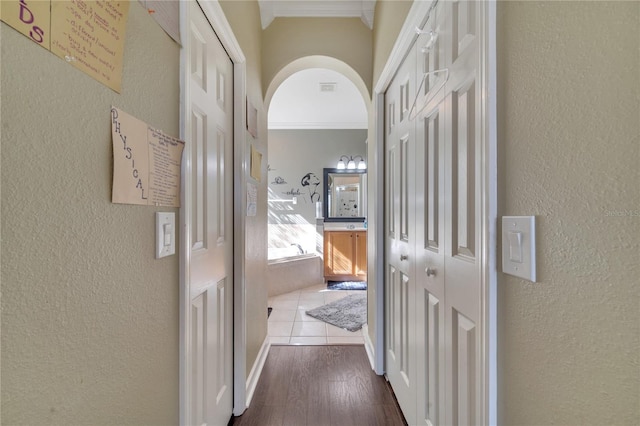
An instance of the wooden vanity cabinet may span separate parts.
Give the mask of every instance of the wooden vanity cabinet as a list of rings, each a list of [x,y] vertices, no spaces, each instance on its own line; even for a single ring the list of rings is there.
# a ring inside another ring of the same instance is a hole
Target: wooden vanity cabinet
[[[340,281],[366,281],[367,277],[367,256],[366,231],[342,230],[338,231],[324,231],[324,274],[325,280]]]

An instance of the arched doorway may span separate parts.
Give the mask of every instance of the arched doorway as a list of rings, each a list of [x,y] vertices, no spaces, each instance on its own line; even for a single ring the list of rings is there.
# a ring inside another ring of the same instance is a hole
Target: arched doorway
[[[328,57],[314,56],[297,60],[282,69],[268,87],[265,102],[269,114],[268,149],[268,175],[269,197],[268,208],[269,260],[267,284],[272,315],[269,319],[269,336],[272,344],[306,344],[365,343],[362,331],[346,332],[306,315],[306,311],[349,296],[367,293],[360,290],[334,291],[328,290],[324,279],[323,252],[323,204],[326,200],[323,189],[323,169],[336,167],[340,156],[361,156],[366,162],[370,102],[364,82],[356,72],[343,62]]]

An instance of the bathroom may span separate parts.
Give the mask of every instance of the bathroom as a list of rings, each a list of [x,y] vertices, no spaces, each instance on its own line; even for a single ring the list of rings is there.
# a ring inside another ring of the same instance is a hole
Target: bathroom
[[[290,129],[286,130],[270,130],[269,150],[268,239],[268,296],[274,296],[324,282],[323,251],[325,229],[335,228],[336,222],[324,224],[325,204],[323,169],[336,167],[339,157],[336,152],[345,153],[349,156],[361,156],[366,150],[366,130],[352,129]],[[363,220],[358,220],[348,229],[365,226]],[[362,184],[359,198],[363,198],[367,188]],[[354,220],[351,212],[344,222]],[[364,203],[361,207],[357,211],[364,211]]]
[[[268,129],[268,261],[267,275],[268,297],[276,296],[293,290],[324,283],[323,252],[324,213],[325,203],[323,173],[324,168],[336,168],[340,159],[354,158],[359,163],[355,167],[366,167],[368,120],[367,109],[361,93],[351,80],[336,71],[323,68],[309,68],[295,73],[281,83],[274,93],[269,106]],[[360,191],[365,199],[366,189],[365,185]],[[361,211],[366,211],[363,204]]]

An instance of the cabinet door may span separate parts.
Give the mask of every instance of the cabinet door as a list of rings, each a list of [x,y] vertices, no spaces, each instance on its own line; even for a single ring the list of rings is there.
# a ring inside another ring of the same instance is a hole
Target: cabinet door
[[[354,249],[355,247],[355,253],[354,257],[355,261],[355,267],[354,274],[360,279],[366,280],[367,276],[367,235],[366,231],[360,231],[354,232],[355,240]]]
[[[331,232],[325,232],[324,237],[325,276],[349,276],[353,275],[354,264],[353,257],[353,232],[333,231]]]

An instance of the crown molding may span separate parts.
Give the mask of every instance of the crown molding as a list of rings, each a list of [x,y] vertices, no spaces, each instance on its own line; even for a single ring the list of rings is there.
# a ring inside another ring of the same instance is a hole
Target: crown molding
[[[341,123],[333,122],[322,123],[314,122],[268,122],[268,130],[282,130],[305,129],[327,129],[331,130],[356,129],[366,130],[368,127],[368,122],[339,122]]]
[[[322,1],[318,0],[294,1],[288,0],[258,0],[261,14],[261,20],[262,28],[266,29],[276,17],[359,17],[369,29],[373,28],[375,4],[376,0],[343,0],[341,1],[329,0]]]

